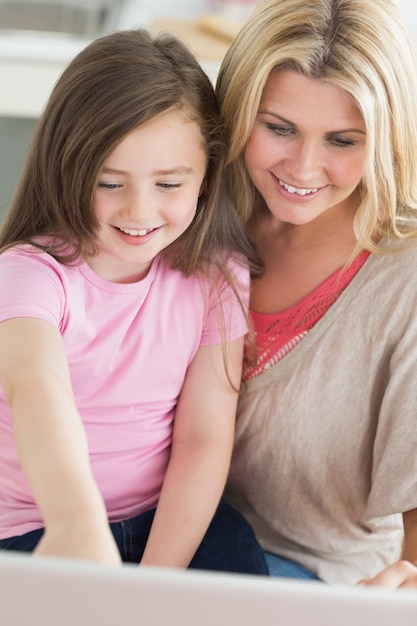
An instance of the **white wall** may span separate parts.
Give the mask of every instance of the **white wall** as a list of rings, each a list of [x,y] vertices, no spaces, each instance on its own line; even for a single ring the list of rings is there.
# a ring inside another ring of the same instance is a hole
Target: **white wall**
[[[180,17],[187,17],[192,18],[201,15],[203,11],[207,9],[210,5],[210,0],[142,0],[143,8],[152,15],[156,17],[165,16]]]
[[[399,8],[405,15],[410,29],[412,33],[417,40],[417,4],[416,0],[395,0],[395,2]]]

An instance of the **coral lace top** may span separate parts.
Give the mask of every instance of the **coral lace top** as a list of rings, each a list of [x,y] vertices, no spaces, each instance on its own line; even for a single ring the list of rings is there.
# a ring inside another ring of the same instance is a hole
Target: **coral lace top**
[[[245,360],[243,370],[243,376],[244,380],[252,379],[271,367],[292,350],[324,315],[361,268],[371,253],[365,250],[356,258],[346,270],[338,269],[309,294],[291,307],[281,312],[266,314],[251,311],[251,315],[256,346],[257,358],[252,358],[253,351],[251,343],[247,340],[245,350]]]

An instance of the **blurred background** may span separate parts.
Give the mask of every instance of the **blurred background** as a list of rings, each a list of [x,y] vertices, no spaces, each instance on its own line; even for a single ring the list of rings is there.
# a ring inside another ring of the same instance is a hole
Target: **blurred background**
[[[167,30],[173,31],[189,44],[210,77],[214,82],[222,59],[233,38],[259,0],[0,0],[0,219],[7,208],[16,185],[35,123],[57,78],[71,59],[94,38],[111,31],[142,26],[154,31]],[[406,16],[411,30],[417,41],[417,0],[395,0],[399,8]]]

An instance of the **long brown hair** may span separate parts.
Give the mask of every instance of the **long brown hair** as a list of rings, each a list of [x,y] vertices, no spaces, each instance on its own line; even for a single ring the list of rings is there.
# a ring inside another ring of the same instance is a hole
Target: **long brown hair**
[[[19,184],[0,233],[0,250],[19,243],[31,243],[49,253],[62,263],[70,263],[83,256],[94,252],[94,240],[99,227],[94,208],[94,195],[101,169],[106,158],[129,132],[172,109],[181,109],[199,125],[207,153],[207,173],[194,220],[188,229],[163,252],[170,265],[188,275],[198,271],[208,272],[214,266],[232,283],[224,262],[224,253],[237,253],[256,263],[253,251],[233,207],[222,186],[225,151],[224,137],[212,84],[189,49],[174,36],[167,34],[153,36],[144,29],[117,32],[93,41],[75,57],[58,80],[38,122]]]

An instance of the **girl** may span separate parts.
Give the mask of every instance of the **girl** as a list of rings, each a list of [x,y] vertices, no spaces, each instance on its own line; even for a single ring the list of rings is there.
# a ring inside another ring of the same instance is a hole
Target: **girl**
[[[248,279],[247,258],[251,259],[251,250],[230,204],[220,197],[224,148],[214,95],[210,82],[190,52],[172,36],[153,37],[144,30],[113,33],[92,43],[77,56],[59,79],[39,122],[23,175],[0,236],[0,287],[2,295],[0,313],[0,548],[118,564],[121,560],[176,567],[217,568],[217,556],[243,554],[235,571],[266,571],[264,561],[244,520],[222,502],[213,522],[229,525],[236,540],[222,545],[220,536],[209,526],[221,496],[230,460],[242,354]],[[253,546],[253,558],[245,559],[247,546]]]

